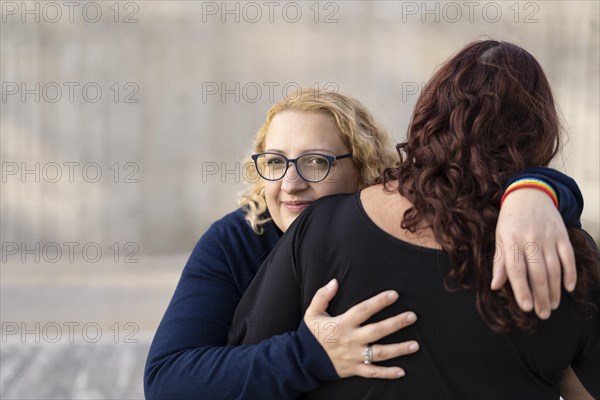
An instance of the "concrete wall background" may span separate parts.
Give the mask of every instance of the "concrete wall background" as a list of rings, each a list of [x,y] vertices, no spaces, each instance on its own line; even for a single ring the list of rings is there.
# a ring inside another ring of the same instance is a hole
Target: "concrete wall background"
[[[97,243],[105,249],[114,244],[135,243],[141,253],[156,254],[187,251],[210,222],[234,208],[236,195],[243,187],[239,162],[251,147],[252,138],[270,104],[296,85],[329,85],[363,100],[398,142],[403,138],[416,97],[415,88],[427,80],[435,67],[467,42],[484,34],[518,43],[533,53],[547,71],[571,137],[557,166],[578,180],[586,199],[585,224],[598,239],[599,216],[599,64],[598,3],[593,1],[567,2],[524,2],[436,3],[376,1],[292,2],[295,7],[274,4],[271,24],[268,9],[262,2],[120,2],[118,17],[113,3],[99,2],[93,7],[82,4],[72,9],[73,22],[69,22],[68,7],[48,7],[46,3],[3,2],[1,75],[3,84],[1,151],[4,177],[2,184],[2,242],[33,243],[64,242]],[[39,162],[39,178],[33,173],[23,175],[23,169],[34,170]],[[57,169],[53,162],[61,167],[62,177],[54,184]],[[102,90],[102,98],[93,103],[97,87]],[[90,23],[99,8],[102,14],[98,22]],[[69,164],[73,169],[73,183],[68,180]],[[303,13],[297,22],[293,22],[298,8]],[[98,169],[103,173],[99,181],[93,182]],[[209,94],[217,86],[220,93]],[[62,92],[57,101],[57,86]],[[124,23],[125,18],[139,22]]]

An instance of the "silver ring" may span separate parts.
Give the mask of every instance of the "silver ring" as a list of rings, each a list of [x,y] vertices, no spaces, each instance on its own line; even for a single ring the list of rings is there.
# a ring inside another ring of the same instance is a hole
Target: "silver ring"
[[[371,364],[373,360],[372,356],[373,356],[372,350],[372,346],[371,345],[367,345],[365,349],[362,354],[363,354],[364,359],[363,363],[366,364]]]

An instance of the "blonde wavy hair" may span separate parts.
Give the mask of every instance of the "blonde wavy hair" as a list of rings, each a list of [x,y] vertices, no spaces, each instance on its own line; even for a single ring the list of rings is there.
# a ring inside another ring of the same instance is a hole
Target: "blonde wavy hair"
[[[272,120],[278,113],[289,110],[305,112],[323,112],[333,117],[342,139],[352,153],[352,160],[359,173],[359,190],[376,182],[381,176],[385,168],[395,165],[399,158],[393,151],[389,135],[375,121],[370,113],[360,102],[344,94],[318,89],[304,88],[288,96],[271,107],[267,113],[266,119],[256,134],[253,153],[259,153],[265,150],[266,136]],[[247,182],[253,186],[238,200],[238,206],[244,210],[246,219],[257,234],[263,234],[262,226],[272,219],[264,214],[268,211],[264,193],[265,181],[259,177],[255,171],[253,162],[249,156],[244,161],[245,167],[254,174],[244,174]]]

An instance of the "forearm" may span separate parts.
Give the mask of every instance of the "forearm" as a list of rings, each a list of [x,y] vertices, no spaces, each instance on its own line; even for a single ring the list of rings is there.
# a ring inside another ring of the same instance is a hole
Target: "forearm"
[[[243,346],[202,346],[168,355],[149,364],[145,376],[145,391],[147,399],[163,399],[167,398],[188,399],[208,398],[213,399],[254,398],[293,399],[302,393],[316,389],[322,380],[338,379],[325,352],[303,323],[297,332],[279,335],[255,345]]]
[[[579,400],[593,400],[593,396],[588,392],[576,375],[571,367],[568,367],[563,373],[560,380],[560,391],[561,397],[566,400],[570,400],[574,399]]]

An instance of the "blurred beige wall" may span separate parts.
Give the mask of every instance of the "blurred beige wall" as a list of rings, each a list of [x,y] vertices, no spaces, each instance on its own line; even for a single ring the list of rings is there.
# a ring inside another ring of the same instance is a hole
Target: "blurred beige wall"
[[[172,2],[153,1],[76,3],[71,9],[59,3],[3,1],[2,5],[1,72],[2,242],[17,243],[18,251],[57,242],[64,253],[72,241],[77,255],[87,243],[111,254],[156,254],[187,252],[211,222],[235,208],[236,194],[244,189],[240,160],[249,152],[253,136],[270,105],[296,86],[327,86],[356,96],[368,106],[398,142],[403,139],[418,90],[436,66],[469,41],[484,35],[517,43],[532,52],[547,70],[570,137],[556,167],[578,180],[585,197],[584,225],[597,239],[599,235],[599,3],[595,1],[491,2],[404,2],[382,1],[306,2]]]

